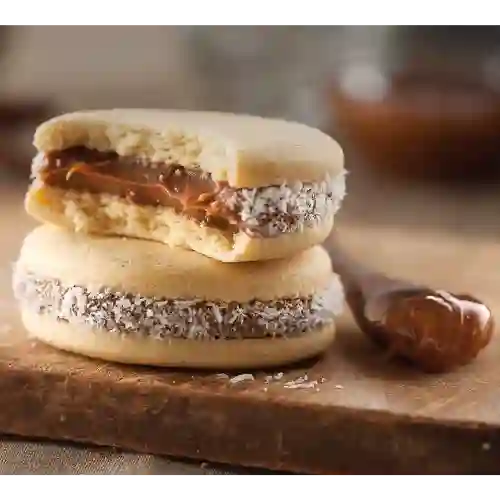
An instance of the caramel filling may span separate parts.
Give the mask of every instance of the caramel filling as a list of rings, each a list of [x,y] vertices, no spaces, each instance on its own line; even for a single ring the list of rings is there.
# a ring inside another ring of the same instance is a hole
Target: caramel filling
[[[41,174],[42,181],[50,186],[97,194],[104,193],[118,196],[140,205],[169,207],[184,215],[215,228],[226,231],[235,232],[240,230],[240,220],[237,213],[229,209],[224,202],[230,188],[224,183],[214,181],[209,174],[198,169],[191,169],[178,165],[170,165],[163,163],[152,163],[131,157],[121,157],[113,152],[101,152],[80,147],[46,154],[46,162]]]
[[[337,211],[344,194],[344,179],[342,175],[332,178],[325,176],[324,180],[314,183],[304,183],[296,181],[291,184],[272,185],[255,188],[236,188],[229,186],[227,182],[217,182],[206,172],[198,168],[187,168],[180,165],[149,161],[142,158],[120,156],[114,152],[101,152],[83,147],[74,147],[65,150],[38,154],[33,163],[33,176],[46,185],[66,190],[96,194],[107,194],[120,197],[138,205],[168,207],[203,225],[225,232],[228,237],[241,232],[253,238],[274,237],[287,233],[299,232],[308,227],[314,227]]]

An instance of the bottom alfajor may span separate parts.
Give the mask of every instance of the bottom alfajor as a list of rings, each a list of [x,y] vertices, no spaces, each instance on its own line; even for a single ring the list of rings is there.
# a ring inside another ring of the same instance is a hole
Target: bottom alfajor
[[[14,270],[13,282],[14,292],[20,306],[23,323],[31,336],[58,348],[92,357],[123,363],[194,368],[227,369],[257,368],[285,364],[316,355],[324,351],[334,339],[334,318],[343,308],[343,291],[338,277],[333,273],[327,253],[318,246],[284,260],[249,263],[224,264],[191,251],[170,248],[160,243],[139,240],[76,234],[51,226],[41,226],[27,236]]]

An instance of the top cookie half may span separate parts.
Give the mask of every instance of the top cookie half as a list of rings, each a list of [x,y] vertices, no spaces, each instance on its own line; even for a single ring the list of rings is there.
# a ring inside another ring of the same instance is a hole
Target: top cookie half
[[[301,124],[274,119],[210,112],[129,109],[124,110],[86,111],[59,116],[41,125],[35,133],[34,143],[39,153],[33,161],[33,182],[26,199],[27,210],[35,218],[77,231],[128,236],[161,241],[169,245],[192,249],[215,259],[227,262],[261,260],[284,257],[323,241],[331,230],[334,216],[345,193],[343,151],[335,140],[318,130]]]

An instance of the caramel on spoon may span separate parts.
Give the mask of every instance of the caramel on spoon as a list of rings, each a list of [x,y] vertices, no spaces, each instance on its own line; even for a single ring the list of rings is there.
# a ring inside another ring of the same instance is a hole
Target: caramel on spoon
[[[490,342],[494,331],[494,320],[491,310],[479,300],[468,294],[454,295],[445,291],[437,290],[396,279],[366,268],[353,260],[341,250],[334,239],[327,249],[330,255],[335,272],[339,275],[344,286],[347,302],[358,325],[367,336],[387,350],[389,355],[405,358],[423,370],[429,372],[445,372],[472,361]]]

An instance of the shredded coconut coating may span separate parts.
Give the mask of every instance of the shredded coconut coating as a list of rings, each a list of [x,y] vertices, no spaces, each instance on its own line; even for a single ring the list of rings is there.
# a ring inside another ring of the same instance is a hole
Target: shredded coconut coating
[[[276,237],[282,234],[300,232],[307,227],[314,227],[320,224],[328,217],[333,217],[339,209],[345,194],[345,177],[343,173],[334,178],[327,178],[320,183],[306,183],[296,182],[292,185],[286,184],[250,189],[246,188],[234,189],[230,188],[222,192],[220,196],[227,207],[237,213],[242,223],[243,231],[252,237]]]
[[[297,337],[305,334],[309,331],[331,323],[335,315],[341,312],[343,304],[343,295],[337,281],[332,279],[331,284],[319,293],[305,298],[283,298],[273,301],[254,300],[247,303],[206,301],[197,299],[171,299],[153,298],[117,292],[107,288],[92,293],[82,286],[67,286],[56,280],[39,277],[28,273],[15,272],[14,277],[14,294],[22,306],[38,314],[50,315],[61,321],[107,330],[111,334],[150,337],[159,340],[177,338],[196,340],[206,340],[278,337]]]

